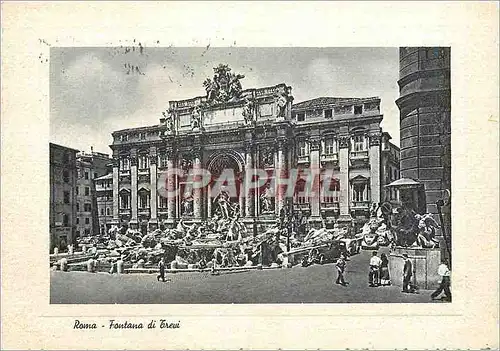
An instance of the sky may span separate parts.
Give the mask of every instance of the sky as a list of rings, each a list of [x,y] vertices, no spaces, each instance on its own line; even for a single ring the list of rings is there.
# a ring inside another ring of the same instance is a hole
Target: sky
[[[397,48],[249,48],[233,47],[147,48],[138,43],[131,47],[101,47],[97,48],[77,47],[51,48],[50,67],[50,141],[59,144],[84,151],[97,151],[111,154],[112,132],[117,130],[158,124],[161,112],[167,110],[169,100],[179,100],[204,95],[203,81],[208,77],[213,78],[213,68],[220,63],[228,64],[233,72],[246,75],[241,81],[243,89],[264,87],[284,83],[291,86],[295,103],[322,96],[343,97],[368,97],[377,96],[381,98],[381,111],[385,115],[381,127],[392,135],[394,144],[399,145],[399,111],[395,103],[398,96],[399,57]]]

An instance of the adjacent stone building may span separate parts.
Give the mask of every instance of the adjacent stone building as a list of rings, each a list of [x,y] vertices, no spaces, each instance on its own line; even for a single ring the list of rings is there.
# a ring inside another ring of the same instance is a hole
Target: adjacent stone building
[[[216,68],[214,78],[205,80],[206,95],[178,101],[170,101],[168,110],[164,112],[159,125],[121,130],[112,133],[113,167],[112,176],[113,222],[129,224],[144,231],[161,226],[173,226],[182,218],[189,222],[199,222],[213,216],[222,204],[213,193],[213,183],[203,189],[194,189],[188,193],[189,181],[182,177],[166,175],[169,169],[178,168],[184,171],[206,168],[215,179],[226,169],[232,170],[237,195],[226,198],[232,211],[237,211],[251,229],[275,222],[285,204],[293,203],[293,208],[308,215],[311,223],[320,226],[323,220],[330,222],[337,220],[349,224],[355,219],[366,221],[371,203],[384,201],[384,187],[387,182],[384,169],[398,168],[398,162],[393,162],[398,150],[390,142],[390,135],[381,131],[380,99],[376,97],[364,98],[348,98],[322,97],[293,105],[292,88],[286,84],[243,90],[239,81],[243,76],[234,74],[227,66],[221,65]],[[315,168],[321,175],[327,170],[333,171],[333,181],[328,179],[333,195],[323,196],[323,176],[315,183],[312,196],[304,196],[299,183],[293,196],[286,197],[280,189],[286,188],[282,175],[293,168],[303,171]],[[255,168],[268,172],[269,182],[255,190],[248,191],[256,174],[247,174]],[[167,190],[180,189],[176,197],[165,198],[158,192],[162,187]]]
[[[60,250],[65,250],[68,245],[75,243],[76,221],[76,185],[77,181],[76,164],[76,156],[78,150],[51,143],[49,144],[50,178],[50,196],[49,211],[50,233],[50,253],[56,246]]]
[[[113,186],[112,182],[113,180],[112,173],[109,173],[101,177],[95,178],[94,181],[96,195],[97,209],[98,223],[99,231],[101,235],[107,233],[113,224]]]
[[[423,184],[425,192],[424,204],[426,212],[434,214],[436,219],[439,223],[436,201],[449,197],[451,189],[451,107],[450,66],[450,48],[442,47],[402,47],[400,51],[400,78],[398,82],[400,90],[400,97],[396,102],[400,110],[401,168],[401,177],[413,179]],[[446,231],[451,234],[450,206],[442,207]]]
[[[94,180],[107,174],[111,162],[110,155],[92,151],[90,153],[80,152],[77,156],[76,168],[78,177],[76,187],[76,209],[77,213],[76,222],[76,236],[81,236],[96,235],[100,233],[98,202]]]

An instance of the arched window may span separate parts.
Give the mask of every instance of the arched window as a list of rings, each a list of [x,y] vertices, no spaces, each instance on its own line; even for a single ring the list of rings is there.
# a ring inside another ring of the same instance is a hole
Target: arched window
[[[147,154],[143,153],[144,154],[139,154],[138,159],[138,168],[141,169],[148,169],[149,167],[149,158]]]
[[[324,150],[323,150],[325,155],[332,155],[337,154],[337,144],[336,139],[334,135],[329,135],[325,137],[324,142]]]
[[[125,157],[120,158],[120,170],[125,171],[131,170],[130,169],[130,160],[128,156],[123,156]]]

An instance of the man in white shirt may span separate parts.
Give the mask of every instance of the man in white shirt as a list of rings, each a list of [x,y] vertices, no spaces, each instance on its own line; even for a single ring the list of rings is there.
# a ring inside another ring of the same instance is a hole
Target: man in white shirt
[[[372,256],[370,260],[369,284],[370,287],[374,287],[379,285],[379,269],[382,262],[380,258],[377,255],[377,251],[373,251]]]
[[[449,268],[448,267],[448,263],[446,259],[443,259],[441,264],[439,265],[438,269],[438,273],[442,278],[440,285],[437,290],[432,293],[431,295],[431,299],[436,299],[439,294],[444,291],[446,301],[451,301],[451,293],[450,289],[451,277],[451,272]]]

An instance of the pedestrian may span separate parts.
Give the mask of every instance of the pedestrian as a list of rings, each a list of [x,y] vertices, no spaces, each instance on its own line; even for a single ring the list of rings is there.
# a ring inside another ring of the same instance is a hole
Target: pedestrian
[[[369,284],[370,287],[375,287],[379,285],[379,271],[381,263],[381,259],[377,256],[377,251],[372,251],[372,256],[370,260]]]
[[[164,257],[162,257],[159,262],[158,264],[159,270],[159,275],[157,277],[158,282],[160,279],[161,278],[164,283],[165,281],[165,264]]]
[[[384,286],[388,286],[391,285],[389,270],[388,266],[389,262],[389,261],[386,254],[382,252],[381,256],[380,275],[380,285]]]
[[[448,266],[448,262],[444,258],[438,268],[438,274],[442,277],[441,280],[440,285],[436,291],[431,294],[431,299],[434,300],[444,291],[445,296],[444,300],[451,302],[451,298],[452,298],[450,289],[451,277],[451,272]]]
[[[410,260],[409,259],[407,254],[403,254],[404,263],[403,272],[403,288],[402,292],[408,293],[411,292],[410,289],[410,280],[412,276],[413,272],[412,271],[412,264]]]
[[[111,267],[109,273],[111,274],[115,274],[113,273],[117,272],[117,261],[115,260],[114,259],[111,263]]]
[[[346,263],[346,262],[344,254],[341,254],[340,258],[336,261],[337,275],[336,284],[340,284],[344,286],[348,285],[347,284],[344,279],[344,274]]]

